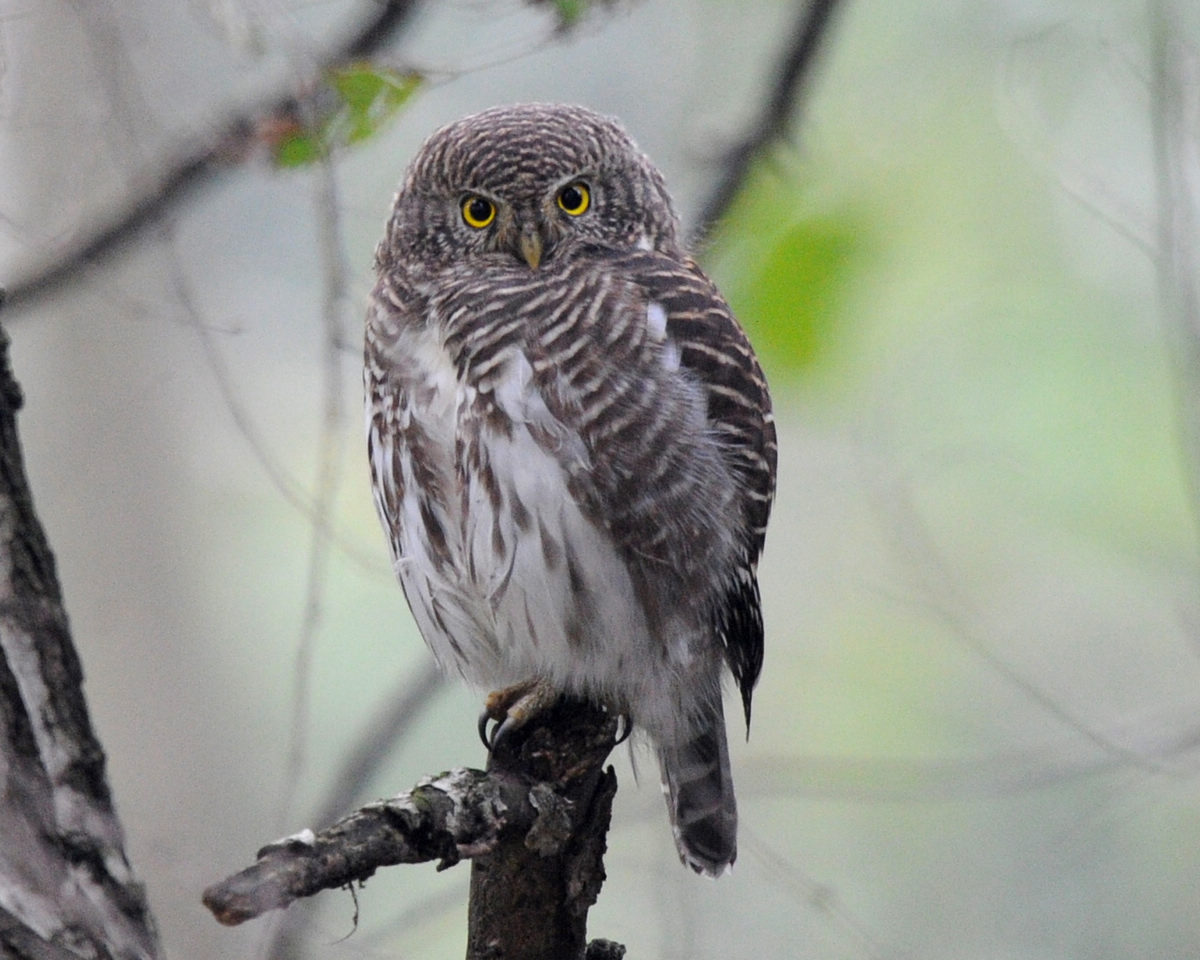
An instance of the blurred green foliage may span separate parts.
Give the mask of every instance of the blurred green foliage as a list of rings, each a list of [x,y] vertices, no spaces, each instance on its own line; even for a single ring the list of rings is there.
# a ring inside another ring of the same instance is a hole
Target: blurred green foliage
[[[566,29],[577,23],[582,17],[590,5],[586,0],[554,0],[554,5],[561,29]]]
[[[422,76],[413,72],[401,72],[375,66],[369,63],[357,63],[330,71],[327,78],[331,105],[317,123],[288,132],[275,144],[274,157],[277,166],[287,168],[306,166],[328,155],[331,150],[365,141],[379,132],[416,91],[422,82]]]
[[[863,213],[847,206],[837,209],[816,206],[806,194],[803,179],[761,162],[714,235],[705,257],[738,317],[746,325],[767,372],[795,380],[836,362],[837,352],[849,334],[846,300],[872,251],[871,225]]]

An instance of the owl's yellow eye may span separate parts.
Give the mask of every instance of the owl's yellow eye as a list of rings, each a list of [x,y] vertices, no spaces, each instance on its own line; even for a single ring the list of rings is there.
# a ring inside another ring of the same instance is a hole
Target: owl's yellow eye
[[[476,195],[470,195],[463,200],[461,209],[463,218],[466,224],[476,229],[483,229],[493,222],[496,215],[496,207],[489,199]]]
[[[588,210],[590,203],[590,192],[588,186],[583,181],[575,181],[558,192],[557,202],[560,208],[570,215],[579,216]]]

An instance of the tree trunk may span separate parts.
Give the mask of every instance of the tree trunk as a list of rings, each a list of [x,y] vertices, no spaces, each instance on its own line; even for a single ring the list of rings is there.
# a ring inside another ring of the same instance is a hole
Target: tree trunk
[[[157,939],[142,888],[133,875],[123,852],[123,834],[111,802],[103,751],[92,730],[82,690],[82,669],[71,639],[52,555],[32,504],[15,420],[23,398],[9,366],[7,335],[0,326],[0,798],[0,957],[40,960],[80,957],[110,960],[150,960],[159,956]]]

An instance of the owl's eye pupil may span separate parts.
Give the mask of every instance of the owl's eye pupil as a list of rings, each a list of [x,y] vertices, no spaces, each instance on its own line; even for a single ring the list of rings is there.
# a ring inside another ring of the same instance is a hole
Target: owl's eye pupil
[[[558,194],[558,205],[567,213],[573,216],[578,216],[586,212],[590,204],[590,193],[586,184],[580,181],[565,186]]]
[[[477,229],[481,229],[489,225],[495,217],[496,213],[495,205],[484,197],[476,196],[469,196],[462,202],[462,213],[464,221],[470,226]]]

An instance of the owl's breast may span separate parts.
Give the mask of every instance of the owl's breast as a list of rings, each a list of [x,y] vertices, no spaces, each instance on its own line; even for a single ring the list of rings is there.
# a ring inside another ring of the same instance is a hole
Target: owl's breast
[[[442,323],[408,327],[387,344],[387,355],[368,378],[369,437],[377,505],[391,541],[395,568],[422,634],[439,659],[478,683],[497,687],[535,675],[549,676],[564,687],[606,692],[612,688],[613,661],[603,645],[607,637],[643,637],[647,630],[630,575],[606,531],[588,517],[570,490],[572,479],[590,466],[583,441],[552,414],[537,384],[531,360],[517,338],[468,355],[462,339],[448,336]]]

